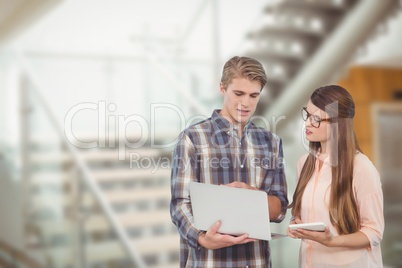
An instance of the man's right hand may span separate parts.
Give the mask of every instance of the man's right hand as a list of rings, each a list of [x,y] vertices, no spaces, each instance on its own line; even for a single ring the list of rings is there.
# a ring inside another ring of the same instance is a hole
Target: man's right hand
[[[245,244],[249,242],[254,242],[258,240],[250,238],[249,238],[247,234],[242,235],[237,237],[236,236],[220,234],[218,231],[221,225],[221,221],[217,221],[206,233],[201,234],[198,240],[199,245],[200,245],[208,249],[216,249],[223,248],[231,246],[238,244]]]

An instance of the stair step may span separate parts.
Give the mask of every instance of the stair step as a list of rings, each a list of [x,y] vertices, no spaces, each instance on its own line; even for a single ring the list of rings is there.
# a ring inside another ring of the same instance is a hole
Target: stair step
[[[164,236],[157,236],[140,239],[132,240],[134,246],[142,255],[159,254],[170,252],[178,252],[180,247],[180,239],[179,234],[175,233],[176,234],[172,234]]]
[[[147,267],[150,268],[177,268],[179,267],[179,263],[175,263],[171,264],[166,264],[153,266],[153,265]]]
[[[169,203],[171,198],[170,187],[160,187],[158,188],[146,188],[138,190],[125,189],[113,191],[105,191],[104,194],[106,199],[112,204],[138,204],[142,203],[153,204],[162,202]],[[68,197],[61,197],[59,193],[52,193],[54,192],[36,195],[32,195],[32,206],[34,210],[39,209],[47,209],[59,211],[64,211],[74,200]],[[88,208],[94,207],[97,203],[95,199],[91,193],[86,192],[82,194],[82,206]]]
[[[171,168],[164,168],[158,167],[160,168],[136,169],[123,169],[125,168],[117,169],[105,169],[93,171],[93,174],[97,181],[101,182],[116,181],[127,181],[134,180],[147,179],[166,178],[169,182],[171,175]]]
[[[171,173],[171,168],[160,167],[158,168],[141,169],[119,168],[98,169],[91,172],[93,178],[100,183],[121,183],[125,182],[145,180],[156,181],[163,180],[170,181]],[[72,180],[76,179],[76,175],[72,172],[64,171],[63,172],[57,171],[47,170],[33,173],[30,181],[31,185],[39,187],[41,186],[52,185],[55,187],[58,185],[61,187],[68,182],[75,182]]]
[[[342,1],[334,0],[312,0],[314,1],[308,0],[282,0],[273,6],[269,6],[265,9],[268,11],[273,9],[282,11],[286,9],[286,11],[290,9],[300,13],[304,11],[313,12],[317,14],[323,13],[330,14],[336,13],[337,14],[345,12],[357,1],[355,0],[346,0]]]
[[[56,164],[69,163],[71,160],[71,155],[65,152],[61,151],[55,151],[47,152],[49,151],[45,151],[41,152],[32,152],[29,154],[30,158],[31,164],[36,165],[41,165],[46,164],[51,165]]]
[[[67,152],[63,151],[56,151],[39,151],[30,153],[30,157],[32,164],[37,165],[48,165],[66,163],[71,163],[73,160],[71,154]],[[89,163],[98,162],[106,162],[123,161],[119,159],[119,151],[116,147],[116,149],[87,150],[80,150],[80,157],[85,161]],[[123,157],[125,161],[133,161],[138,160],[145,158],[153,159],[162,156],[168,157],[169,152],[156,149],[147,148],[133,149],[127,149],[127,147],[123,153]]]
[[[290,53],[286,53],[285,51],[281,52],[274,52],[267,49],[265,50],[258,49],[260,50],[255,50],[246,52],[247,55],[251,57],[259,58],[262,62],[273,62],[281,64],[279,65],[290,66],[297,66],[294,68],[299,68],[304,62],[307,59],[302,55],[298,55]]]
[[[168,211],[164,210],[154,210],[154,211],[138,213],[133,213],[131,214],[127,213],[122,215],[118,215],[118,217],[125,228],[129,228],[145,226],[153,225],[157,224],[170,225],[174,225],[171,221],[170,215]]]
[[[119,149],[104,149],[102,150],[84,150],[80,152],[82,154],[82,158],[87,161],[93,161],[91,162],[98,161],[119,161]],[[134,159],[141,157],[154,158],[167,153],[157,149],[146,148],[132,149],[125,148],[125,156],[126,160],[130,160],[130,156],[135,157]]]
[[[314,30],[307,27],[298,27],[291,25],[268,25],[270,26],[265,26],[259,30],[253,32],[248,34],[248,38],[255,40],[259,40],[260,39],[269,37],[274,38],[288,39],[295,40],[302,40],[306,39],[310,42],[315,42],[319,41],[324,38],[328,32],[326,30],[325,32],[318,30]]]
[[[116,214],[117,219],[125,229],[138,228],[145,228],[155,226],[173,226],[169,213],[165,210],[154,210],[152,211],[133,213]],[[69,231],[76,227],[71,222],[59,220],[60,221],[40,220],[36,223],[45,237],[49,239],[54,236],[69,235]],[[97,215],[89,216],[87,220],[84,223],[85,232],[92,233],[96,232],[101,233],[109,232],[111,229],[110,224],[104,215]]]
[[[147,201],[170,200],[171,196],[170,188],[166,187],[158,189],[144,189],[135,191],[131,190],[125,190],[109,192],[105,192],[106,199],[113,203],[131,203]]]
[[[62,185],[66,182],[70,180],[72,180],[73,174],[74,176],[76,175],[71,172],[65,171],[62,172],[58,171],[45,170],[47,171],[42,171],[33,173],[30,180],[30,184],[34,186],[49,185]]]
[[[150,256],[154,255],[157,259],[157,255],[166,254],[170,252],[179,252],[179,234],[172,234],[168,236],[154,237],[149,237],[138,239],[133,239],[132,244],[135,250],[142,256]],[[85,250],[86,254],[85,258],[88,265],[94,263],[106,262],[106,261],[126,259],[127,255],[121,245],[118,241],[106,241],[108,242],[94,243],[87,243],[85,246]],[[73,264],[73,260],[77,258],[69,247],[54,247],[47,250],[47,252],[56,266],[67,266]],[[162,267],[166,267],[164,263]]]

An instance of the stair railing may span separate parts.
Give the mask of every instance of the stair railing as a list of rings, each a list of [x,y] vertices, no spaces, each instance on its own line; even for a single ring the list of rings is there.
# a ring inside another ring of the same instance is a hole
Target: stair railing
[[[38,262],[27,255],[23,252],[19,250],[16,249],[4,241],[0,241],[0,267],[8,268],[19,267],[22,265],[27,268],[42,268],[42,267]]]
[[[297,114],[298,109],[307,102],[309,97],[317,86],[334,81],[339,78],[341,71],[345,67],[345,63],[350,62],[357,48],[366,42],[367,38],[382,21],[393,12],[398,12],[398,7],[402,6],[399,0],[380,1],[374,0],[360,0],[356,4],[348,13],[337,28],[325,41],[325,42],[313,56],[306,65],[283,91],[279,98],[274,102],[265,114],[268,118],[273,115],[286,115]],[[292,100],[292,105],[288,105],[290,100]]]
[[[66,140],[63,129],[54,115],[54,111],[43,96],[41,92],[42,88],[38,80],[24,56],[19,50],[16,50],[16,56],[24,75],[23,92],[21,93],[22,103],[27,105],[27,107],[22,107],[23,111],[24,109],[31,110],[29,100],[25,99],[29,95],[26,93],[31,93],[44,111],[61,142],[71,156],[72,160],[76,167],[78,176],[79,183],[83,183],[94,197],[116,234],[119,241],[127,253],[130,260],[133,266],[136,267],[144,268],[145,264],[141,257],[135,249],[135,245],[133,241],[131,241],[128,235],[116,217],[114,211],[102,192],[95,179],[91,173],[89,168],[80,155],[76,147],[71,144]],[[82,259],[80,266],[85,267],[85,257],[82,249],[77,248],[76,253],[80,254]],[[28,133],[22,133],[23,139],[23,146],[29,143]],[[77,200],[76,207],[78,206],[80,200]],[[24,155],[22,161],[22,167],[24,164]],[[22,121],[29,121],[23,117]],[[25,174],[25,177],[29,177],[29,174]],[[79,244],[83,241],[78,241],[77,244]],[[29,128],[24,131],[29,132]],[[80,231],[78,229],[78,238]],[[24,175],[24,167],[23,168],[23,177]],[[25,159],[28,163],[29,159]],[[27,169],[25,172],[30,172]],[[80,218],[79,213],[77,218]]]

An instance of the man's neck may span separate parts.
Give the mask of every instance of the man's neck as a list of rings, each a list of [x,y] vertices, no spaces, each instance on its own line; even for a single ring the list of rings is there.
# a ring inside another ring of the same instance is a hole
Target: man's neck
[[[221,116],[230,122],[237,130],[239,134],[239,136],[241,136],[244,129],[248,122],[244,123],[241,123],[235,120],[231,116],[227,114],[223,111],[222,110],[219,112],[220,116]]]

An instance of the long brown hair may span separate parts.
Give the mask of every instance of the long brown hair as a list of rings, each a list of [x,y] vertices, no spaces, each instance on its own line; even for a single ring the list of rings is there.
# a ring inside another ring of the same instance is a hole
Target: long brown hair
[[[331,133],[330,145],[330,157],[332,168],[332,177],[329,206],[329,215],[331,222],[335,227],[339,234],[348,234],[356,232],[360,229],[360,223],[357,205],[354,195],[353,186],[353,167],[355,155],[360,150],[354,130],[353,122],[353,118],[355,114],[355,107],[353,99],[346,89],[336,85],[331,85],[317,88],[310,97],[310,101],[316,106],[327,113],[331,119],[331,123],[329,125]],[[302,169],[300,176],[293,198],[293,202],[289,206],[292,210],[292,216],[300,215],[302,197],[307,184],[311,178],[315,169],[315,154],[319,151],[321,146],[320,142],[309,142],[310,153]]]

